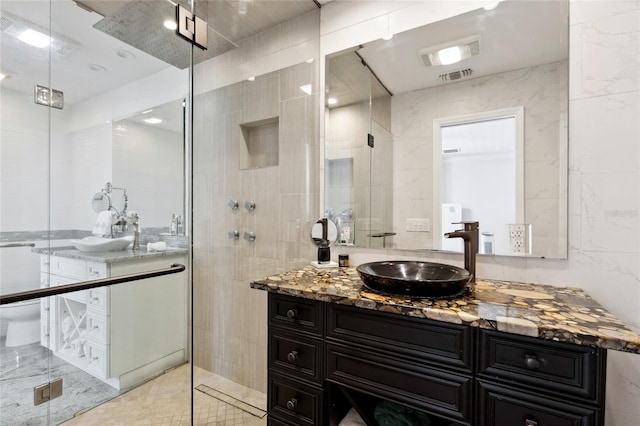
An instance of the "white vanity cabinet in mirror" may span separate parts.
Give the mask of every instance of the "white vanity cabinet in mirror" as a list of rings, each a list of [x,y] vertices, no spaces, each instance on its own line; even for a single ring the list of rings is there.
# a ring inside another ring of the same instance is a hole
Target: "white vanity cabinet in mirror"
[[[347,211],[355,218],[356,233],[355,246],[393,249],[463,251],[442,241],[442,235],[454,221],[480,221],[481,254],[567,258],[568,42],[568,1],[523,1],[505,0],[489,11],[482,8],[394,35],[391,40],[376,40],[326,57],[326,99],[337,99],[325,108],[325,211],[337,215]],[[452,148],[441,138],[456,126],[509,117],[520,117],[511,131],[514,144],[520,139],[521,146],[509,152],[498,146],[505,143],[505,135],[473,129],[455,136],[466,138]],[[483,143],[493,146],[481,154],[469,150],[469,146],[480,147],[480,133],[488,135]],[[348,173],[333,172],[331,166],[349,163]],[[344,101],[345,86],[352,88],[349,99]],[[444,56],[452,50],[460,56],[452,59]],[[509,169],[509,174],[497,176],[497,169]],[[369,147],[370,135],[374,138],[374,148]],[[352,181],[338,181],[345,175]]]

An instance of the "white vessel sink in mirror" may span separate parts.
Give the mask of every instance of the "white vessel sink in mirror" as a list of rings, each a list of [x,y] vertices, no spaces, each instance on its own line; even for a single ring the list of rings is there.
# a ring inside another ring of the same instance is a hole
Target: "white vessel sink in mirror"
[[[133,236],[129,236],[113,239],[94,236],[89,236],[79,240],[75,239],[70,240],[70,243],[78,250],[84,252],[100,252],[124,250],[130,245],[133,240]]]

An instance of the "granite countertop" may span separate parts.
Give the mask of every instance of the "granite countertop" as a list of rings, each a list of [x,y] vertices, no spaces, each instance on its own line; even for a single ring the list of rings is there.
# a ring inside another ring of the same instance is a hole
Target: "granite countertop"
[[[355,267],[319,269],[309,266],[302,269],[264,278],[251,283],[252,288],[293,296],[422,318],[482,328],[559,341],[640,354],[640,336],[629,328],[580,289],[574,288],[479,279],[474,285],[469,285],[465,295],[452,299],[424,299],[380,294],[364,287]]]
[[[32,252],[40,254],[49,254],[52,256],[56,256],[74,259],[105,263],[115,263],[133,261],[161,257],[166,257],[186,254],[189,250],[182,248],[167,248],[166,251],[148,251],[145,247],[141,247],[139,251],[134,252],[131,248],[125,250],[104,252],[82,252],[70,246],[62,247],[40,248],[32,248]]]

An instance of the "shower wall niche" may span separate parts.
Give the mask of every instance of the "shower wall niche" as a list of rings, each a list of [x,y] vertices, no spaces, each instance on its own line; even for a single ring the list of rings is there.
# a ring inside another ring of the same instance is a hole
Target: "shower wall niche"
[[[239,149],[240,161],[240,170],[252,169],[275,166],[279,165],[279,117],[273,117],[267,119],[241,124],[242,142]]]

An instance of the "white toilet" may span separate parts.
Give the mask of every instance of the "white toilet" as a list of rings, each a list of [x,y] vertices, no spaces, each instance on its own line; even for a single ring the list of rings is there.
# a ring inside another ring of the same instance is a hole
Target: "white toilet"
[[[4,305],[0,307],[0,320],[8,322],[6,338],[6,347],[12,347],[35,343],[40,341],[40,299],[31,300]],[[14,286],[3,286],[3,294],[10,294],[16,292],[30,290],[24,287],[12,285]]]

